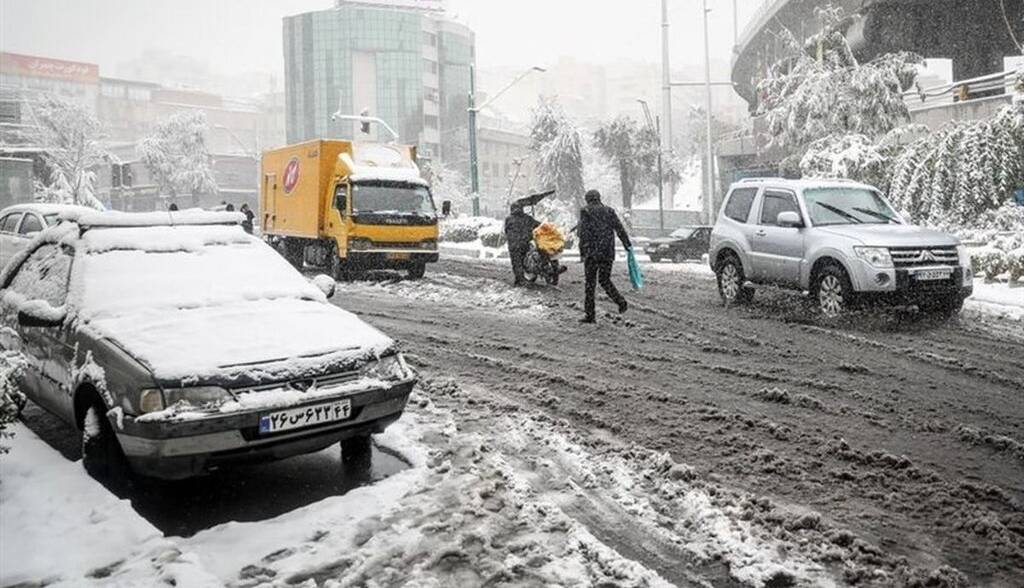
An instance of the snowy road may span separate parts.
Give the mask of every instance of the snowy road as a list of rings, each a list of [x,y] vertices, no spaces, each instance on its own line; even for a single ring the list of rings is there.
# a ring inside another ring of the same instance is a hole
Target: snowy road
[[[46,538],[47,520],[66,517],[60,491],[42,481],[56,475],[95,486],[74,463],[46,458],[62,471],[35,468],[30,439],[15,439],[12,472],[0,492],[30,498],[5,501],[0,584],[38,579],[46,571],[55,586],[168,584],[204,586],[576,586],[1020,586],[1024,577],[1024,324],[973,312],[948,325],[900,312],[865,316],[842,328],[824,327],[807,318],[797,296],[763,290],[750,308],[721,308],[711,279],[699,265],[648,267],[646,291],[629,295],[633,310],[624,317],[601,315],[598,325],[579,325],[580,267],[573,263],[560,289],[512,290],[500,261],[443,261],[417,283],[387,273],[339,286],[334,301],[403,341],[409,359],[424,376],[403,419],[378,439],[370,468],[346,471],[336,450],[168,485],[144,483],[128,497],[138,516],[74,513],[91,524]],[[33,407],[25,419],[34,432],[71,460],[77,457],[73,434]],[[82,551],[80,534],[154,535],[133,549]],[[33,545],[45,543],[81,556],[59,569]],[[25,553],[11,537],[30,534]]]
[[[798,298],[786,293],[760,292],[751,308],[722,309],[711,279],[698,273],[649,271],[646,291],[630,297],[634,310],[624,318],[602,316],[597,326],[579,325],[580,267],[571,267],[561,290],[514,291],[506,287],[508,269],[501,263],[460,260],[440,263],[421,284],[401,281],[342,285],[335,300],[402,340],[415,361],[429,376],[450,378],[488,398],[566,421],[590,444],[623,443],[669,453],[675,461],[691,465],[700,479],[749,494],[744,500],[764,500],[765,511],[735,513],[764,527],[790,547],[821,541],[836,550],[817,559],[846,581],[897,573],[906,567],[929,571],[949,566],[965,574],[971,584],[1022,585],[1024,574],[1024,325],[969,312],[951,325],[901,312],[865,316],[842,328],[825,328],[806,316]],[[591,518],[593,534],[673,581],[679,581],[677,556],[638,538],[627,523],[597,514]],[[793,522],[808,512],[821,514],[808,523]]]

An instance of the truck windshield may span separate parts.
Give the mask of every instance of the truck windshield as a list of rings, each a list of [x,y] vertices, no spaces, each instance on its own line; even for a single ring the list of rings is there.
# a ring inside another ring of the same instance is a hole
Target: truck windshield
[[[387,214],[425,216],[434,217],[436,213],[429,189],[423,186],[413,186],[401,184],[381,183],[372,184],[353,184],[352,189],[352,210],[354,215],[365,214],[373,214],[382,215]]]
[[[899,217],[882,197],[874,191],[861,188],[820,188],[804,190],[804,197],[812,223],[816,226],[851,224],[900,224]]]

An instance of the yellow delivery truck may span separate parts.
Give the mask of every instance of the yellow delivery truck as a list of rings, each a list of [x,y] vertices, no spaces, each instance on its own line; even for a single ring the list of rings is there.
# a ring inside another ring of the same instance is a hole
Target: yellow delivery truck
[[[262,159],[261,224],[263,235],[289,262],[300,268],[306,264],[326,268],[339,279],[351,276],[353,272],[372,269],[404,269],[414,279],[422,278],[427,264],[438,261],[438,218],[428,183],[421,178],[415,157],[415,148],[403,145],[353,142],[338,140],[316,140],[265,152]]]

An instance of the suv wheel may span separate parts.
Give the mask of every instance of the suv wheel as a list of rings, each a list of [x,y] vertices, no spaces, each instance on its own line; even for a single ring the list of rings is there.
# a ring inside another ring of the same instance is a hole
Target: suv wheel
[[[754,292],[752,288],[744,286],[745,276],[739,260],[731,254],[720,262],[716,274],[719,293],[725,305],[749,303],[753,298]]]
[[[128,471],[127,462],[105,411],[101,404],[97,402],[87,410],[84,418],[82,430],[82,462],[87,473],[95,479],[109,486],[120,487],[127,481]]]
[[[854,296],[852,285],[845,271],[839,267],[831,265],[824,268],[819,274],[817,278],[814,291],[820,313],[827,319],[836,319],[843,315],[852,305]]]

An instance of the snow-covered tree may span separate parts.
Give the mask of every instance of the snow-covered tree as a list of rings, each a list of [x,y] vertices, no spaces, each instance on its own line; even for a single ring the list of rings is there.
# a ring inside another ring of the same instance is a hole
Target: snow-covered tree
[[[424,166],[423,173],[430,183],[432,193],[436,202],[451,201],[454,211],[464,210],[471,205],[471,192],[468,180],[464,174],[452,169],[438,161],[433,161]]]
[[[44,201],[104,208],[95,195],[96,176],[93,168],[103,163],[108,155],[101,145],[101,126],[98,120],[82,106],[56,97],[47,96],[35,103],[27,103],[30,124],[24,133],[27,144],[41,149],[42,158],[46,166],[48,177],[35,180],[36,198]]]
[[[19,390],[16,380],[23,365],[22,356],[11,351],[0,351],[0,442],[12,434],[5,430],[7,425],[16,421],[20,408],[25,404],[25,398]],[[8,448],[0,443],[0,454],[7,453]]]
[[[913,84],[919,66],[923,61],[920,56],[906,52],[887,54],[863,64],[857,61],[839,26],[842,19],[842,10],[829,6],[816,10],[824,28],[801,45],[787,29],[779,34],[787,50],[787,56],[772,66],[769,75],[757,86],[758,113],[765,116],[772,144],[800,153],[810,143],[834,134],[858,134],[874,139],[909,121],[909,112],[901,94]]]
[[[914,134],[927,134],[927,128],[919,125],[908,125],[894,129],[879,139],[875,139],[861,134],[842,134],[830,135],[809,144],[799,161],[799,172],[802,177],[815,178],[843,178],[854,179],[878,187],[884,191],[888,191],[895,159],[902,151],[905,138]]]
[[[603,124],[594,132],[594,144],[601,153],[613,162],[618,171],[623,207],[630,210],[633,205],[633,198],[637,183],[641,174],[640,136],[642,132],[641,127],[632,118],[625,116],[620,116]]]
[[[162,194],[166,194],[173,200],[182,195],[189,195],[193,206],[199,206],[199,194],[213,193],[218,190],[212,167],[212,157],[208,150],[205,137],[208,130],[205,114],[201,112],[186,112],[171,116],[168,120],[157,125],[152,135],[141,140],[137,145],[137,151],[142,162],[150,172]]]
[[[890,195],[897,206],[911,213],[915,220],[932,224],[954,223],[971,227],[983,213],[997,209],[1012,199],[1014,191],[1024,185],[1024,102],[1017,101],[998,112],[993,118],[977,121],[953,121],[934,133],[909,144],[896,159],[893,168]]]
[[[533,113],[531,128],[531,149],[536,155],[536,171],[541,185],[555,187],[557,198],[570,201],[578,208],[582,206],[585,189],[583,179],[583,142],[580,130],[566,115],[556,99],[541,98]]]

